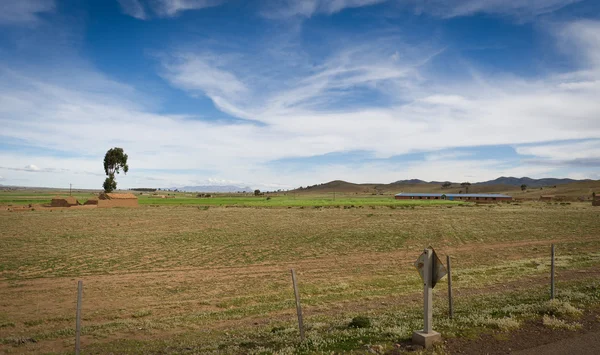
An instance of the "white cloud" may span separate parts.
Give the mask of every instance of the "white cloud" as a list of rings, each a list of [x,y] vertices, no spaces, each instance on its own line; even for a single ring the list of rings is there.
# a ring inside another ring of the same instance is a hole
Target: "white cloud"
[[[122,146],[130,157],[130,173],[118,178],[119,186],[181,186],[208,179],[239,181],[252,187],[307,185],[335,179],[355,181],[388,181],[416,177],[429,180],[480,181],[503,175],[538,176],[555,174],[556,166],[550,159],[563,159],[555,153],[547,153],[547,148],[533,148],[551,140],[580,140],[600,137],[600,87],[593,85],[582,85],[576,90],[565,89],[564,83],[596,82],[600,80],[593,53],[595,23],[582,23],[581,32],[564,32],[563,36],[573,36],[573,43],[582,43],[572,55],[587,59],[581,64],[585,70],[534,79],[522,79],[507,75],[463,77],[450,84],[438,81],[437,76],[423,68],[440,49],[416,50],[397,41],[355,41],[351,47],[336,48],[323,60],[295,58],[294,67],[276,60],[264,62],[262,57],[223,56],[206,50],[199,54],[190,53],[165,58],[163,75],[171,84],[196,96],[201,94],[210,97],[221,110],[249,121],[227,122],[204,120],[197,117],[154,113],[135,90],[92,71],[78,71],[49,78],[19,70],[0,69],[0,123],[3,139],[14,140],[46,152],[34,155],[15,152],[0,152],[0,170],[10,184],[65,186],[70,182],[82,187],[100,187],[103,181],[102,158],[108,148]],[[272,163],[280,159],[311,157],[337,152],[367,151],[378,159],[413,152],[436,152],[444,149],[451,151],[429,154],[429,161],[392,164],[375,160],[352,164],[320,164],[307,169],[294,170],[292,165]],[[518,146],[519,154],[533,153],[542,164],[514,166],[500,159],[482,161],[452,153],[454,148],[504,144]],[[40,166],[36,174],[24,173],[23,161]],[[382,101],[363,100],[362,95],[369,95]]]
[[[399,4],[403,6],[411,6],[418,13],[425,13],[444,18],[449,18],[484,13],[513,16],[522,19],[530,18],[552,12],[569,5],[584,0],[526,0],[516,1],[494,0],[435,0],[431,1],[413,0],[272,0],[262,3],[262,15],[268,18],[277,19],[287,19],[293,17],[308,18],[320,14],[331,15],[350,8],[366,7],[382,3]],[[148,19],[149,15],[143,4],[159,17],[173,17],[185,11],[198,10],[222,5],[230,0],[117,0],[126,14],[139,19]],[[32,2],[40,2],[45,0],[26,0]]]
[[[567,90],[581,90],[592,89],[600,87],[600,82],[598,81],[580,81],[578,82],[567,82],[561,83],[560,82],[559,87]]]
[[[173,17],[185,11],[196,10],[218,6],[226,2],[228,0],[117,0],[121,6],[124,13],[138,19],[145,20],[150,18],[151,13],[159,17]]]
[[[444,18],[448,18],[471,15],[479,13],[485,13],[515,16],[519,18],[528,18],[552,12],[564,7],[583,0],[521,0],[517,1],[495,0],[436,0],[430,1],[412,0],[418,12],[423,12]]]
[[[314,110],[323,110],[327,111],[339,101],[349,99],[356,95],[355,89],[360,88],[377,91],[409,91],[416,88],[414,84],[419,81],[418,69],[440,50],[424,55],[406,53],[402,61],[392,53],[386,53],[380,49],[399,39],[393,38],[363,44],[357,43],[350,48],[345,48],[331,56],[318,65],[306,65],[301,69],[288,67],[286,62],[282,63],[271,57],[268,63],[253,63],[245,56],[226,58],[217,55],[188,53],[176,55],[162,63],[166,71],[164,76],[172,85],[196,95],[200,92],[211,98],[217,107],[230,114],[241,118],[260,121],[264,123],[277,123],[281,118],[290,114],[307,114],[312,115]],[[291,119],[286,123],[293,124]]]
[[[286,18],[295,16],[306,17],[310,17],[316,14],[322,13],[328,15],[339,12],[347,8],[355,8],[373,5],[387,1],[388,0],[286,0],[282,1],[275,1],[267,2],[268,7],[263,13],[266,17],[275,18]]]
[[[5,24],[14,25],[25,24],[29,25],[37,23],[39,20],[39,14],[55,11],[55,4],[54,0],[3,0],[0,12],[0,25]]]
[[[586,69],[590,69],[594,70],[596,75],[599,75],[600,69],[600,21],[582,20],[570,23],[559,31],[559,35],[562,40],[561,44],[566,53],[580,53],[581,55],[575,58],[585,65]]]
[[[183,11],[192,10],[196,10],[211,7],[217,6],[222,4],[227,0],[156,0],[153,4],[155,11],[159,14],[163,16],[174,16]]]
[[[143,20],[147,19],[146,11],[140,0],[117,0],[121,7],[123,12],[128,15],[138,19]]]
[[[453,151],[448,151],[446,152],[437,152],[429,153],[425,155],[425,160],[428,161],[439,161],[458,160],[458,158],[460,158],[469,157],[474,155],[475,154],[471,152]]]
[[[574,142],[567,142],[516,147],[517,154],[532,156],[534,157],[527,162],[538,164],[586,167],[593,168],[600,168],[600,139],[592,140]]]
[[[413,151],[495,144],[514,144],[557,140],[594,138],[600,136],[599,102],[593,98],[600,94],[600,87],[592,85],[580,85],[579,90],[565,90],[563,81],[565,77],[550,77],[533,80],[518,79],[511,76],[482,76],[474,80],[464,79],[453,86],[437,84],[434,77],[427,78],[420,68],[432,54],[428,53],[419,58],[398,60],[394,50],[388,53],[385,45],[376,42],[368,44],[355,44],[352,49],[342,50],[298,77],[288,78],[273,90],[264,90],[279,80],[265,72],[259,81],[254,81],[235,63],[217,68],[197,64],[194,54],[187,54],[183,68],[201,68],[197,70],[173,70],[172,77],[185,77],[186,83],[171,79],[173,85],[196,93],[199,88],[224,111],[242,118],[256,120],[268,125],[267,130],[304,137],[311,144],[302,156],[357,150],[373,151],[377,157],[386,157]],[[383,96],[390,103],[386,106],[376,105],[371,106],[359,97],[366,91],[371,95]],[[228,77],[227,83],[215,87],[213,77]],[[361,105],[343,109],[354,97]],[[586,80],[595,79],[588,74]]]
[[[165,69],[165,77],[174,85],[180,88],[193,92],[198,92],[203,93],[217,101],[224,98],[230,100],[241,95],[246,95],[247,89],[244,84],[231,73],[221,69],[217,66],[218,58],[214,58],[198,56],[181,55],[171,59],[163,64]]]
[[[26,166],[25,165],[24,170],[29,171],[34,171],[32,172],[39,171],[40,171],[40,167],[39,169],[36,165],[31,164]]]

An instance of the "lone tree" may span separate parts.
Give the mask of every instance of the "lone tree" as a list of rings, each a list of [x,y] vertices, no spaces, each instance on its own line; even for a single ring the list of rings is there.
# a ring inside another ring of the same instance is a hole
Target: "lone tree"
[[[525,191],[527,189],[527,185],[526,184],[522,184],[520,188],[521,188],[522,191]]]
[[[257,196],[261,195],[261,191],[259,189],[255,189],[257,190],[254,190],[254,195]]]
[[[107,152],[104,158],[104,169],[107,176],[108,176],[104,182],[103,187],[105,192],[109,193],[113,191],[117,188],[117,184],[115,180],[115,173],[119,175],[121,168],[125,174],[127,173],[129,168],[127,164],[128,155],[124,153],[122,148],[115,147],[107,151]]]
[[[451,185],[451,182],[445,182],[442,184],[442,188],[447,188],[451,187],[452,183]]]
[[[469,182],[464,182],[460,184],[462,185],[461,186],[465,187],[466,188],[466,192],[468,195],[469,191],[469,186],[472,184]]]

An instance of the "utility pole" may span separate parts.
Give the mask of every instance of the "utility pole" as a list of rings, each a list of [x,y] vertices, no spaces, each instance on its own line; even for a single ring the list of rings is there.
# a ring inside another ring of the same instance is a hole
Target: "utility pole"
[[[69,193],[70,197],[72,193],[72,185],[70,182],[70,195]]]

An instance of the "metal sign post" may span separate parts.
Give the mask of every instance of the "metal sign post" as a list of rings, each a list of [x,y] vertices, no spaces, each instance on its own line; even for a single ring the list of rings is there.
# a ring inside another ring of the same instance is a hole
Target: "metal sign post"
[[[424,300],[424,327],[422,331],[414,331],[412,339],[413,343],[420,345],[426,348],[430,347],[436,342],[441,341],[441,337],[440,333],[433,331],[432,327],[433,309],[433,303],[432,296],[433,288],[439,279],[446,275],[446,269],[437,256],[433,248],[429,247],[421,254],[415,263],[415,266],[418,270],[423,280]]]
[[[302,309],[301,308],[300,297],[298,288],[297,283],[295,270],[291,268],[292,281],[295,295],[297,312],[300,336],[301,341],[303,341],[305,337],[303,323]]]
[[[81,323],[81,317],[82,297],[83,285],[82,281],[78,281],[77,305],[76,308],[76,331],[75,350],[75,354],[78,355],[80,354],[80,345]]]

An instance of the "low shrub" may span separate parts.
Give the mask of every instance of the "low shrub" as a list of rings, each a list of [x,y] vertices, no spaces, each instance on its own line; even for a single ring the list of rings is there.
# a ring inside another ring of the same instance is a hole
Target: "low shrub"
[[[357,316],[352,319],[352,320],[348,325],[349,328],[367,328],[371,326],[371,323],[369,318],[365,316]]]

